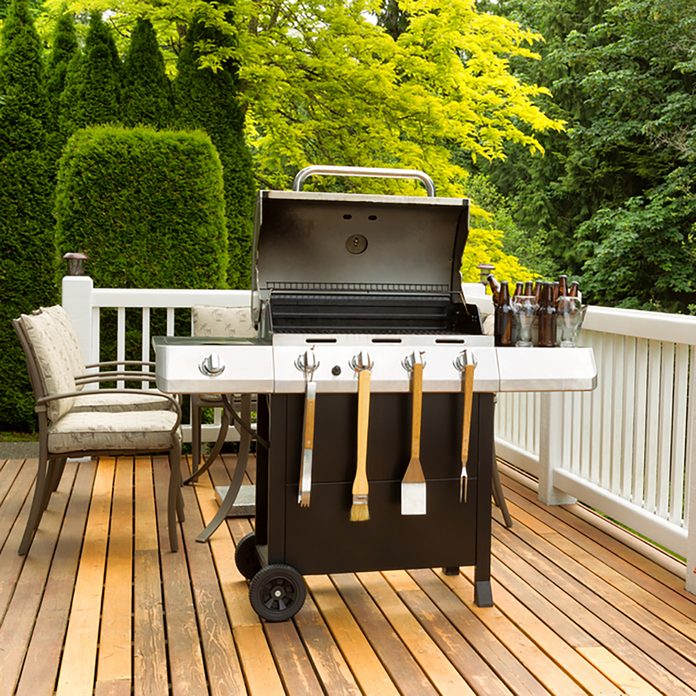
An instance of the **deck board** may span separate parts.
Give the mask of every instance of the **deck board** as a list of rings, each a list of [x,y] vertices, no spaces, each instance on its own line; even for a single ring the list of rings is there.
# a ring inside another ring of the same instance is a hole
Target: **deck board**
[[[69,463],[26,559],[16,553],[30,503],[36,460],[1,460],[0,470],[0,694],[176,694],[431,694],[696,694],[696,602],[676,575],[590,523],[579,506],[546,507],[517,479],[502,477],[515,526],[508,531],[494,511],[492,564],[494,608],[477,608],[473,602],[473,569],[448,578],[438,568],[307,577],[308,597],[303,609],[290,623],[264,624],[249,607],[247,585],[234,564],[234,547],[253,527],[253,519],[229,519],[205,545],[194,539],[218,508],[212,483],[225,483],[234,465],[234,455],[223,455],[196,486],[184,488],[186,520],[178,529],[182,546],[176,555],[169,552],[166,526],[167,460],[162,457]],[[254,479],[253,457],[247,472]]]

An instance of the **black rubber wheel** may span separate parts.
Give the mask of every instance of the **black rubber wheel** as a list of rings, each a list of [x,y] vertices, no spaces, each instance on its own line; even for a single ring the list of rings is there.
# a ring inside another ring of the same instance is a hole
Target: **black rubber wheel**
[[[306,587],[303,579],[299,572],[290,566],[282,564],[272,564],[261,569],[251,580],[249,588],[249,596],[252,607],[260,617],[270,622],[278,622],[288,620],[300,610],[306,598]]]
[[[235,562],[237,567],[240,572],[247,580],[251,580],[258,572],[262,567],[256,552],[256,548],[255,533],[251,532],[242,538],[238,544],[235,551]]]

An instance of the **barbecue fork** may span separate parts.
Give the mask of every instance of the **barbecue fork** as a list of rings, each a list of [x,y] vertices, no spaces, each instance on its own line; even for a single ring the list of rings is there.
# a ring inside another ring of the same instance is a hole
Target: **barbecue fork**
[[[314,430],[316,399],[316,384],[313,380],[313,375],[320,364],[317,360],[312,347],[312,351],[306,351],[295,360],[295,367],[304,374],[306,386],[306,393],[303,426],[303,443],[301,457],[300,479],[298,489],[298,504],[302,507],[308,507],[310,503],[312,472]]]
[[[468,466],[470,432],[473,401],[474,373],[477,363],[475,355],[471,351],[463,350],[454,361],[454,366],[462,375],[462,388],[464,401],[463,408],[461,454],[461,464],[459,501],[467,502],[468,479],[467,464]]]

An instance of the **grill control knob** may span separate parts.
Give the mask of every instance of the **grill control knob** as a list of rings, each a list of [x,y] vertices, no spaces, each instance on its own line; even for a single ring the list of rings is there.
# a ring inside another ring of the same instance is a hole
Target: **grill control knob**
[[[200,363],[199,368],[204,375],[214,377],[220,375],[225,370],[225,366],[218,353],[211,353]]]
[[[335,365],[331,370],[332,375],[337,376],[339,376],[341,373],[341,368],[339,365]]]

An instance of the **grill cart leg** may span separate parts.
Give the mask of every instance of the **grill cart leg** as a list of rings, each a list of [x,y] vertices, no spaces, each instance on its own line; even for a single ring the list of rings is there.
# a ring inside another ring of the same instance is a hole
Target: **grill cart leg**
[[[474,597],[475,604],[480,607],[489,607],[493,606],[493,600],[490,580],[485,581],[479,581],[475,582]]]
[[[457,565],[452,567],[447,567],[443,568],[443,571],[444,575],[449,576],[455,576],[459,574],[460,569]]]
[[[270,622],[278,622],[290,619],[301,609],[306,597],[306,586],[302,577],[296,569],[284,564],[271,564],[261,569],[252,579],[249,588],[249,596],[252,607],[260,617]]]

